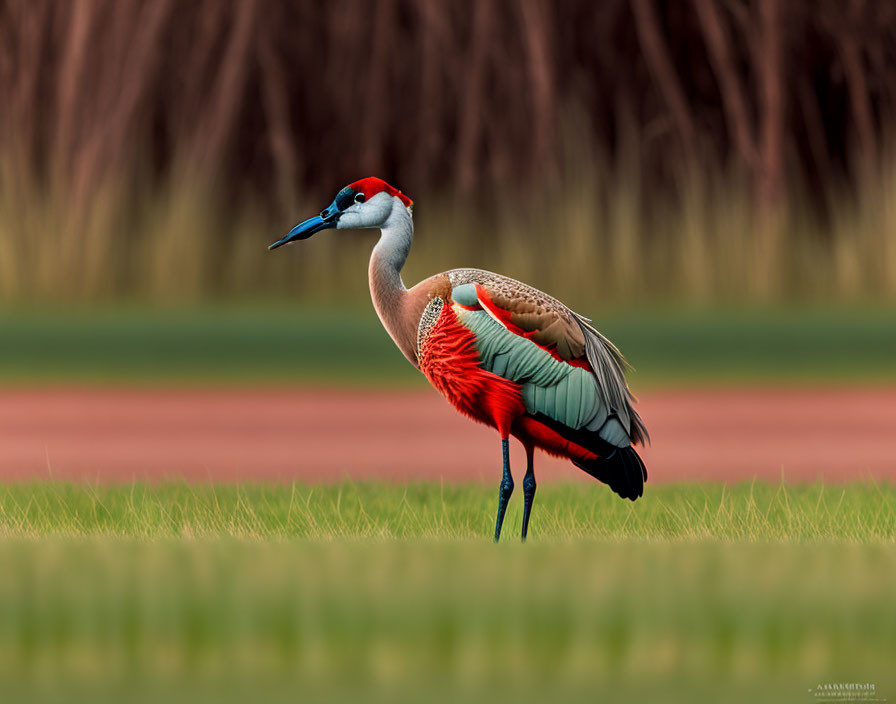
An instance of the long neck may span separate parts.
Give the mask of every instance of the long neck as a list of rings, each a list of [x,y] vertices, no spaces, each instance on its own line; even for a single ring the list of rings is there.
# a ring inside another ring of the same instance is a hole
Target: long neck
[[[377,313],[384,326],[397,345],[412,363],[416,363],[415,339],[411,331],[412,327],[405,314],[407,305],[408,291],[403,282],[400,273],[409,254],[413,237],[413,223],[411,215],[405,207],[399,204],[381,228],[381,236],[372,253],[369,268],[369,283],[372,300]]]

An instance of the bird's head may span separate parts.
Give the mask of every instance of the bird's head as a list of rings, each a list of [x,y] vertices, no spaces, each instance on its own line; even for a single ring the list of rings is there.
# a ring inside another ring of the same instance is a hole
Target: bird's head
[[[270,250],[282,245],[305,239],[322,230],[335,228],[344,229],[381,228],[392,215],[394,210],[410,212],[413,204],[412,200],[395,188],[379,178],[369,177],[355,182],[340,190],[331,204],[317,215],[298,224],[279,240],[269,246]]]

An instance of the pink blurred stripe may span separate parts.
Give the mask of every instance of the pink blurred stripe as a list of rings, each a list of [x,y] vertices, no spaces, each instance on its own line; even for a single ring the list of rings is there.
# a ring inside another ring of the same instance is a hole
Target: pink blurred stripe
[[[183,478],[189,480],[337,480],[347,478],[478,480],[497,483],[500,473],[499,443],[493,431],[461,417],[433,391],[407,391],[392,393],[320,390],[13,390],[0,391],[0,480],[43,478],[127,481],[134,479]],[[657,392],[644,395],[639,406],[651,432],[654,444],[643,452],[652,481],[769,479],[842,481],[856,479],[896,480],[896,390],[830,390],[714,390]],[[567,462],[541,456],[536,466],[539,479],[589,479]],[[511,459],[520,474],[525,459],[517,446]]]

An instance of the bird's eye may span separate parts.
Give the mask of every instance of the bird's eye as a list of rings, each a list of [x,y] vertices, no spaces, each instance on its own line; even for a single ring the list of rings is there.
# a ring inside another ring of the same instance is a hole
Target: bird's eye
[[[354,201],[357,203],[361,203],[365,202],[366,198],[365,194],[363,193],[359,193],[355,195]]]

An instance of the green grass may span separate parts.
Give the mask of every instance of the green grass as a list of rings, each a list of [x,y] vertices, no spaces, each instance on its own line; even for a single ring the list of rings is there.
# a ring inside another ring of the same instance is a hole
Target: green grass
[[[496,493],[494,487],[385,484],[89,486],[45,483],[0,486],[0,683],[8,697],[68,701],[77,695],[95,701],[315,701],[589,701],[816,701],[808,690],[827,682],[873,682],[880,696],[896,696],[892,663],[896,657],[896,487],[855,483],[843,486],[701,485],[651,487],[644,500],[629,505],[595,484],[543,485],[538,491],[532,541],[519,545],[519,497],[514,497],[502,545],[489,544]]]
[[[200,541],[56,540],[0,543],[0,681],[23,688],[118,688],[132,692],[147,687],[203,687],[223,699],[240,701],[239,688],[279,691],[301,699],[311,693],[379,695],[383,701],[453,701],[491,697],[506,685],[518,700],[537,701],[546,696],[591,701],[600,694],[649,693],[668,701],[705,688],[708,701],[747,701],[756,694],[777,701],[801,701],[818,682],[868,681],[893,696],[896,554],[881,545],[738,545],[692,543],[612,542],[494,547],[485,543],[268,543]]]
[[[45,311],[0,312],[0,384],[264,384],[298,384],[387,386],[425,384],[394,347],[372,311],[266,308],[211,309],[163,312],[137,308],[56,313]],[[660,311],[594,315],[599,327],[617,343],[637,370],[630,377],[636,389],[660,385],[689,385],[725,383],[849,384],[896,383],[896,316],[889,310],[829,311],[770,310],[714,312]]]
[[[173,484],[91,485],[39,482],[0,485],[0,534],[14,538],[67,537],[295,539],[376,539],[478,540],[487,537],[493,529],[498,485],[417,483],[401,485],[387,483],[297,484]],[[828,540],[893,543],[896,538],[896,488],[888,484],[810,485],[771,485],[767,483],[648,485],[644,498],[634,503],[621,500],[600,483],[549,483],[539,487],[533,515],[532,536],[534,540],[656,540],[801,541]],[[505,537],[517,535],[521,522],[521,491],[513,496],[505,523]]]

